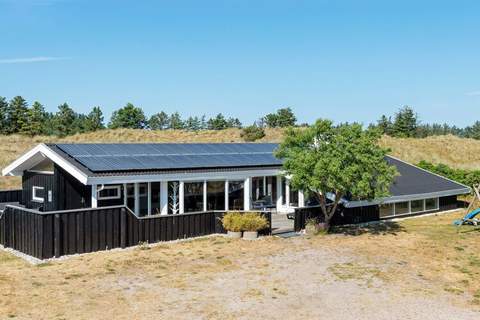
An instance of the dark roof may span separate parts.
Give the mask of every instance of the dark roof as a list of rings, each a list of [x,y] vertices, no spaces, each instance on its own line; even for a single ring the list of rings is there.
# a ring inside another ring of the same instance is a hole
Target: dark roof
[[[149,172],[153,171],[231,168],[237,168],[271,166],[281,166],[282,162],[274,156],[273,152],[278,145],[271,143],[161,143],[154,144],[150,143],[142,144],[138,143],[129,144],[57,144],[53,146],[66,156],[89,171],[96,174],[105,173],[114,173],[138,171]]]
[[[144,144],[119,143],[115,144],[53,144],[48,146],[69,162],[88,176],[111,176],[171,173],[179,172],[184,173],[192,172],[231,171],[240,170],[244,168],[252,169],[273,168],[280,168],[283,162],[274,156],[274,151],[279,145],[274,143],[152,143]],[[396,178],[390,189],[391,196],[400,199],[405,196],[439,193],[447,194],[453,191],[459,194],[469,192],[467,187],[397,159],[387,156],[386,160],[397,168],[400,174]]]
[[[460,189],[465,189],[465,186],[412,165],[391,157],[387,157],[387,161],[392,165],[396,166],[400,174],[400,176],[395,177],[395,181],[390,188],[391,195],[398,196],[417,194],[423,194],[437,192]]]

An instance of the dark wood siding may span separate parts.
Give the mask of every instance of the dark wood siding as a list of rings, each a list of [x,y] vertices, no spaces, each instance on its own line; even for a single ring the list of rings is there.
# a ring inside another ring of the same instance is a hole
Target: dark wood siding
[[[332,225],[338,225],[362,223],[380,220],[379,209],[379,205],[375,205],[371,206],[368,206],[352,208],[339,208],[333,218],[331,222]],[[319,206],[300,208],[295,210],[295,220],[294,227],[295,231],[299,231],[305,228],[306,221],[310,218],[315,218],[320,222],[324,221],[324,217]],[[457,196],[439,197],[439,210],[396,216],[400,218],[403,217],[413,216],[449,210],[457,209],[458,205]],[[387,218],[391,219],[392,217]]]
[[[53,210],[64,210],[86,208],[91,207],[91,186],[84,185],[71,175],[55,164],[54,177],[55,175],[55,185],[54,196],[56,204],[56,208]]]
[[[91,209],[85,209],[44,213],[19,207],[7,206],[4,212],[0,213],[0,244],[41,259],[56,257],[69,254],[83,253],[137,245],[141,243],[151,243],[196,237],[218,233],[226,233],[221,222],[224,212],[204,212],[175,215],[154,216],[138,218],[126,208],[122,206]],[[259,233],[265,235],[272,234],[270,225]],[[271,222],[271,215],[268,211],[261,213]]]
[[[33,209],[39,209],[43,211],[50,211],[56,209],[55,196],[55,180],[53,174],[45,174],[34,172],[25,171],[22,180],[22,200],[21,204],[28,208]],[[43,203],[32,201],[32,190],[34,186],[40,187],[44,187],[44,201]],[[52,192],[52,201],[48,201],[48,192]]]

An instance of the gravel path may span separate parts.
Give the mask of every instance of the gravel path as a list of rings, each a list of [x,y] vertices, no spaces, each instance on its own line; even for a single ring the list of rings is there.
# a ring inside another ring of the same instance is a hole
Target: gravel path
[[[337,249],[336,251],[314,250],[300,251],[292,249],[279,255],[261,258],[257,261],[248,261],[235,271],[220,273],[209,279],[190,277],[188,286],[183,288],[161,288],[161,292],[155,293],[156,288],[148,283],[148,279],[136,278],[130,282],[129,289],[134,297],[136,291],[146,290],[159,295],[159,304],[155,318],[198,319],[328,319],[356,320],[397,319],[442,320],[480,319],[480,313],[453,305],[447,293],[433,294],[423,291],[413,292],[391,282],[382,280],[381,274],[387,270],[378,270],[378,265],[372,266],[367,265],[354,254]],[[142,318],[149,318],[148,314],[141,315],[146,307],[137,304],[141,301],[130,300],[131,306],[135,306]],[[423,287],[420,281],[419,288]]]

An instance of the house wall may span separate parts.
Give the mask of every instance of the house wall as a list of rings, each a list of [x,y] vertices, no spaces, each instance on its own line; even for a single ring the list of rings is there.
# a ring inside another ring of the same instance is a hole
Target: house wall
[[[52,201],[48,201],[48,192],[51,192],[54,197],[55,192],[55,175],[35,172],[25,171],[22,177],[22,199],[21,204],[28,208],[33,209],[38,209],[43,211],[47,211],[56,210],[55,198],[52,196]],[[44,187],[44,203],[32,200],[33,187]]]
[[[62,210],[86,208],[91,207],[91,186],[84,185],[71,175],[56,164],[54,170],[55,182],[54,197],[56,200],[56,210]]]

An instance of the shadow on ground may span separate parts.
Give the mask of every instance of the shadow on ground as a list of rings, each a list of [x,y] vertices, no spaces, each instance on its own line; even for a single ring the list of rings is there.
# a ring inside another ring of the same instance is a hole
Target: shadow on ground
[[[405,228],[396,222],[390,221],[381,222],[377,222],[366,224],[360,225],[338,226],[331,227],[330,234],[341,234],[353,236],[357,236],[365,234],[378,235],[388,235],[386,234],[396,235],[402,232],[406,232]]]

